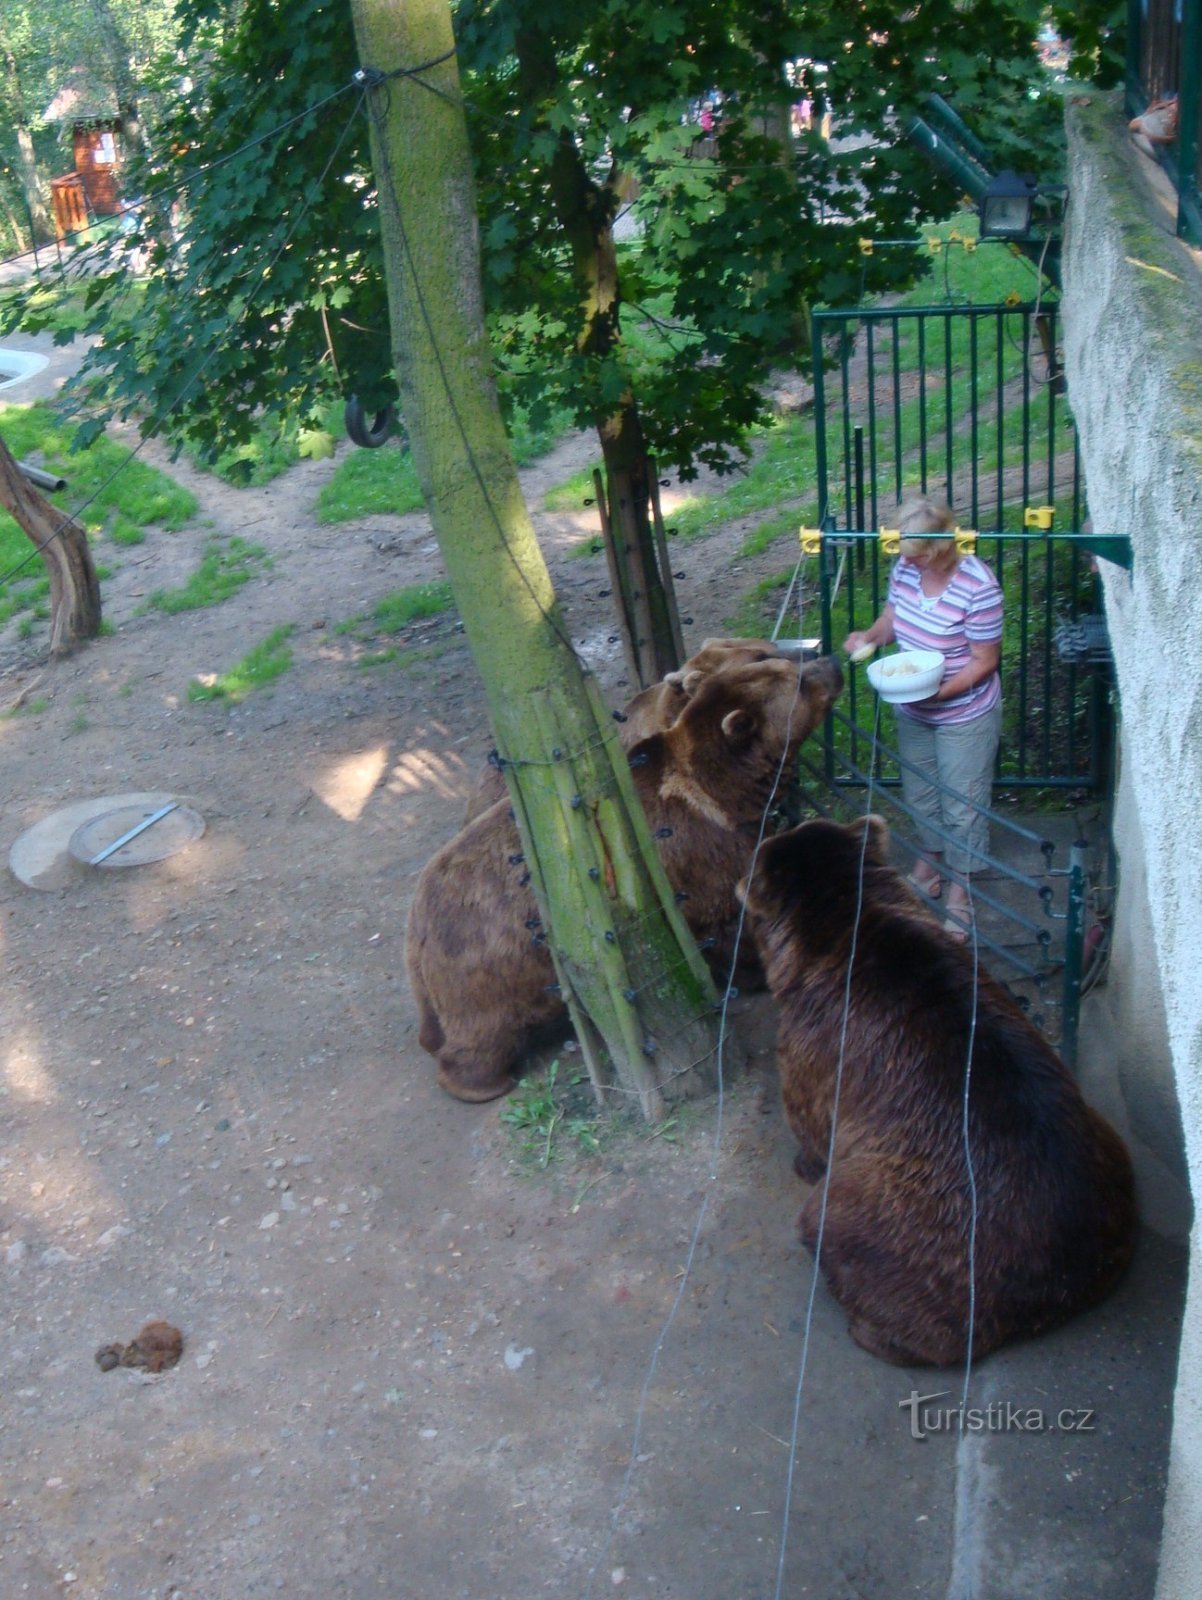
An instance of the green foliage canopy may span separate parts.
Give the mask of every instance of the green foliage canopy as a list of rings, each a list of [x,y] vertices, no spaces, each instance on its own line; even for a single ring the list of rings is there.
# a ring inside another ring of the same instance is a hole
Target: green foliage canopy
[[[858,252],[858,236],[909,237],[920,218],[947,213],[957,198],[903,135],[910,111],[935,89],[973,118],[1003,101],[1029,113],[1037,66],[1032,45],[1041,8],[1030,0],[932,0],[899,18],[895,6],[864,0],[851,11],[808,0],[583,0],[554,9],[530,0],[462,0],[457,42],[476,165],[487,295],[504,399],[519,399],[534,418],[558,405],[588,424],[633,391],[651,451],[680,468],[731,465],[761,408],[760,385],[769,364],[787,350],[806,303],[843,303],[913,276],[919,251]],[[88,284],[89,330],[101,336],[76,393],[91,434],[112,413],[158,425],[211,455],[246,441],[262,412],[317,419],[332,392],[357,393],[371,409],[394,397],[373,185],[345,0],[251,0],[232,11],[220,0],[180,0],[181,50],[191,72],[159,122],[156,166],[142,174],[145,249],[151,273],[142,294],[131,294],[127,259],[100,264]],[[603,246],[625,205],[639,226],[608,264],[603,310],[587,294],[567,217]],[[805,93],[832,106],[838,139],[783,136],[789,103]],[[697,106],[713,90],[722,96],[718,138],[702,145]],[[412,81],[390,85],[390,93],[430,93]],[[1058,125],[1059,107],[1035,112]]]

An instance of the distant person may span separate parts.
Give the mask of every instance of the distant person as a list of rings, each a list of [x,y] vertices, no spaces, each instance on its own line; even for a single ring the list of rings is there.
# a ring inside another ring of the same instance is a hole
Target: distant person
[[[1001,727],[1000,659],[1003,618],[1003,593],[991,569],[974,554],[960,555],[954,539],[955,515],[945,502],[924,497],[909,498],[899,506],[900,556],[891,573],[884,610],[867,630],[850,632],[843,647],[849,653],[894,642],[903,648],[939,651],[945,658],[942,682],[929,699],[896,706],[898,751],[908,766],[902,766],[902,794],[919,821],[920,855],[911,874],[911,884],[934,900],[942,895],[945,869],[949,878],[945,929],[958,942],[967,941],[973,920],[970,878],[988,844],[987,810]]]

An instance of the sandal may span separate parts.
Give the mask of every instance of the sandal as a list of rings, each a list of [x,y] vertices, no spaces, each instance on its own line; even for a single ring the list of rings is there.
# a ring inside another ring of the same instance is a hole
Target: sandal
[[[940,899],[942,892],[942,878],[937,875],[925,880],[920,879],[915,873],[911,872],[906,877],[907,885],[925,899],[934,901]]]

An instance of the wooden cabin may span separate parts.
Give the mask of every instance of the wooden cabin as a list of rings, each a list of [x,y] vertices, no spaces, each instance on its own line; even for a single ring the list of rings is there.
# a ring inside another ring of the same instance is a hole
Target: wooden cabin
[[[81,69],[73,72],[42,114],[47,123],[70,124],[73,170],[50,183],[57,236],[61,239],[84,228],[93,218],[118,214],[122,208],[120,185],[122,123],[111,90],[89,80]]]

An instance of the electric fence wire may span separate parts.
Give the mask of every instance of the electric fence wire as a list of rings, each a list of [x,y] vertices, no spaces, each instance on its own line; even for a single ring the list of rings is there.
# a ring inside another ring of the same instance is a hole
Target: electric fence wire
[[[249,312],[259,292],[282,257],[293,237],[318,197],[329,173],[358,117],[366,91],[360,90],[359,96],[316,182],[302,198],[301,204],[285,230],[278,246],[238,311],[227,316],[220,339],[215,340],[183,383],[172,400],[157,412],[139,441],[105,479],[86,498],[67,513],[45,540],[33,544],[30,550],[16,565],[0,576],[0,592],[9,584],[107,490],[125,468],[138,457],[195,387],[204,373],[221,351],[225,337]]]
[[[707,1186],[695,1219],[677,1289],[653,1345],[635,1413],[630,1450],[624,1475],[611,1515],[607,1536],[586,1578],[583,1600],[591,1600],[595,1578],[617,1536],[619,1523],[626,1506],[639,1457],[650,1392],[662,1354],[690,1279],[718,1176],[725,1120],[725,1047],[731,1000],[739,993],[733,982],[745,933],[746,905],[741,901],[735,929],[731,960],[720,1004],[716,1064],[716,1101],[714,1131],[710,1141],[710,1160],[706,1180]],[[784,777],[789,745],[782,752],[761,817],[746,874],[748,882],[752,877]],[[799,658],[790,723],[800,697],[804,662]]]

